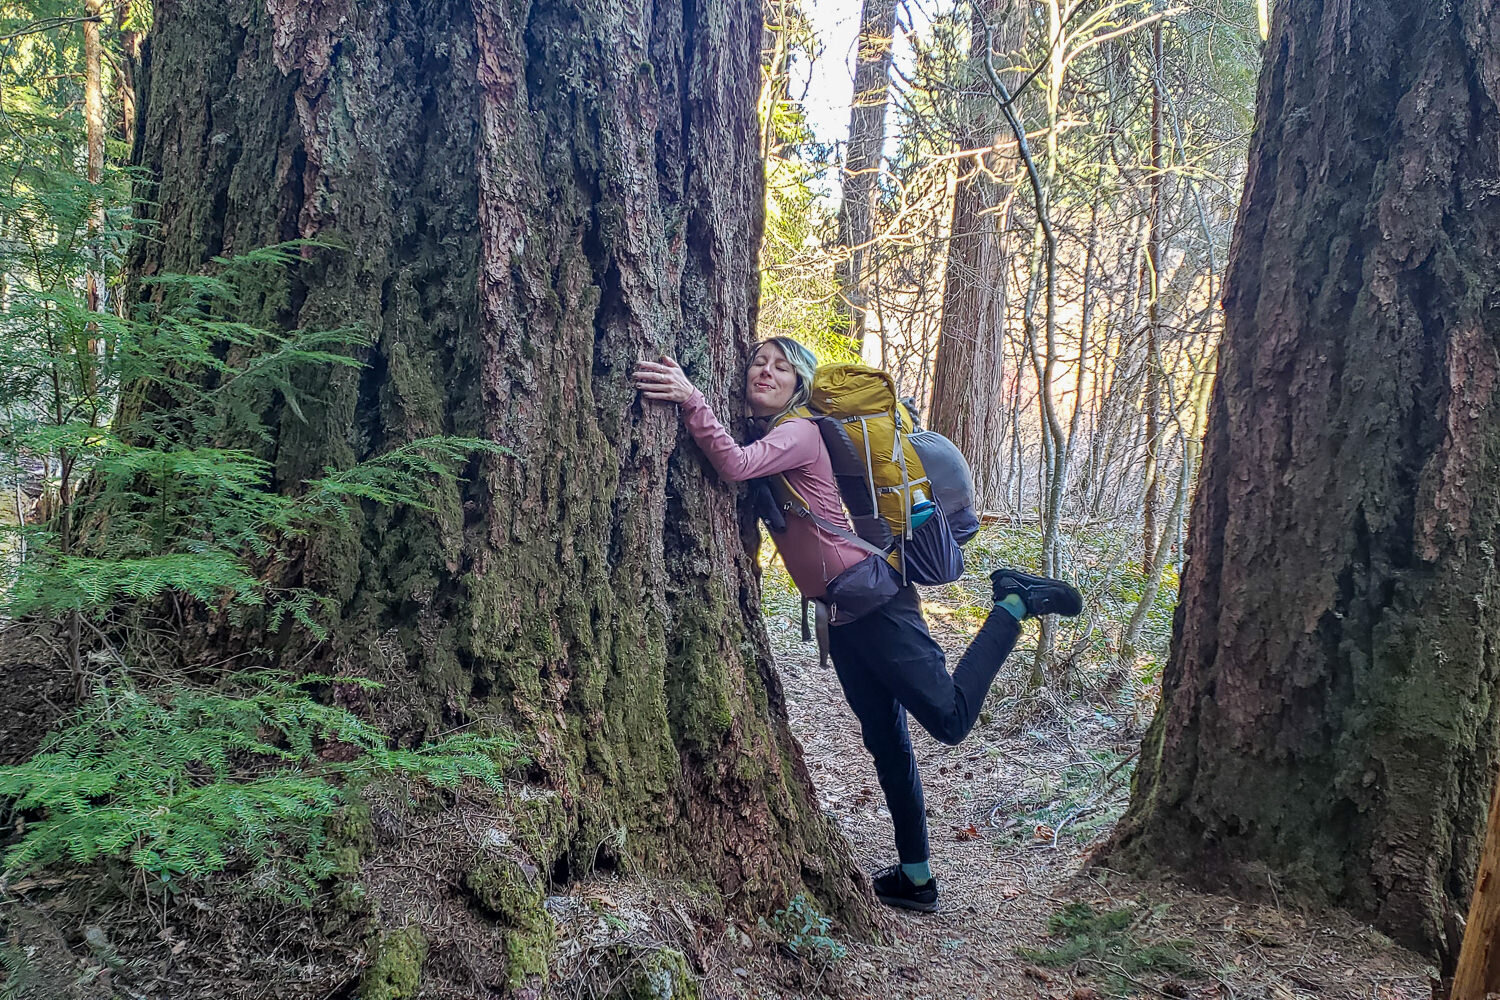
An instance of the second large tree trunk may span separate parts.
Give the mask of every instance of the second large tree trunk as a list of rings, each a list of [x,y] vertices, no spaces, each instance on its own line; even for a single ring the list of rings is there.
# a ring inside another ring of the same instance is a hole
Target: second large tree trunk
[[[1253,886],[1266,884],[1349,907],[1410,945],[1455,949],[1446,927],[1469,894],[1496,756],[1500,594],[1494,553],[1500,526],[1500,318],[1494,299],[1500,278],[1500,2],[1476,0],[1444,4],[1356,0],[1279,5],[1258,97],[1258,122],[1225,299],[1227,321],[1163,702],[1146,738],[1135,793],[1112,856],[1143,869],[1164,863]]]
[[[758,0],[602,2],[209,0],[159,3],[147,64],[141,159],[155,177],[156,231],[137,262],[141,271],[201,269],[210,258],[297,237],[343,248],[309,248],[299,278],[267,294],[275,319],[292,328],[363,327],[374,339],[364,370],[305,386],[300,415],[274,398],[266,411],[280,485],[293,492],[303,479],[429,434],[482,435],[510,448],[510,456],[475,463],[468,485],[427,512],[372,513],[346,530],[315,539],[291,583],[317,587],[342,601],[335,668],[385,680],[397,733],[408,743],[461,724],[500,719],[522,732],[537,761],[529,778],[550,808],[539,869],[565,881],[608,863],[717,886],[735,909],[763,913],[804,888],[858,927],[869,919],[841,836],[819,810],[786,714],[758,611],[759,585],[734,497],[686,440],[674,407],[639,402],[629,377],[637,358],[673,353],[726,419],[739,413],[744,360],[753,337],[761,191],[755,110],[761,28]]]

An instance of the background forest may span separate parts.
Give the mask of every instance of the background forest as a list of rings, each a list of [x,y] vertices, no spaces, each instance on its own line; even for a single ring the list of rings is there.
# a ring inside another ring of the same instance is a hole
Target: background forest
[[[26,0],[0,4],[0,832],[0,997],[312,997],[1253,996],[1426,997],[1452,980],[1480,855],[1496,756],[1493,523],[1476,483],[1494,470],[1493,163],[1474,152],[1497,133],[1489,0],[1418,12],[1395,0],[1322,5],[1256,0],[712,0],[659,4]],[[1086,614],[1043,627],[1010,661],[967,751],[920,744],[951,906],[924,925],[876,913],[867,878],[885,824],[836,683],[795,635],[799,601],[737,493],[719,486],[675,423],[640,407],[624,376],[637,357],[673,353],[723,414],[754,340],[777,335],[889,370],[923,417],[969,457],[984,525],[964,580],[923,595],[940,643],[960,650],[987,612],[985,569],[1005,563],[1078,582]],[[1500,987],[1468,953],[1455,998]]]
[[[1165,651],[1165,622],[1151,614],[1164,580],[1173,589],[1223,317],[1217,306],[1243,174],[1261,40],[1257,4],[1013,4],[1001,2],[938,10],[866,3],[855,43],[858,66],[846,144],[820,146],[794,90],[811,86],[810,64],[826,56],[812,20],[796,5],[770,7],[762,111],[767,164],[767,229],[762,253],[762,331],[803,338],[829,359],[855,357],[892,371],[935,428],[960,444],[974,467],[979,507],[1006,523],[1035,525],[1045,572],[1097,572],[1094,589],[1129,603],[1087,623],[1072,652],[1038,662],[1077,664],[1083,651],[1118,654],[1121,674],[1103,680],[1118,692],[1138,667],[1158,666]]]

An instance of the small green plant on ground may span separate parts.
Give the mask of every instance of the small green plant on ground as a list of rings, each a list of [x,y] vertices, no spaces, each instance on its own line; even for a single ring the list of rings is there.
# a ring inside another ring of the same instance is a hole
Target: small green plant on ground
[[[1100,910],[1080,901],[1065,905],[1048,918],[1048,934],[1059,943],[1048,949],[1018,949],[1017,954],[1025,960],[1049,967],[1070,969],[1101,976],[1111,989],[1122,993],[1141,985],[1137,977],[1143,974],[1171,974],[1192,977],[1201,973],[1191,954],[1191,943],[1183,941],[1148,942],[1139,934],[1139,926],[1158,911],[1138,912],[1128,908]]]
[[[777,911],[767,923],[768,928],[780,936],[785,947],[799,958],[817,967],[827,968],[846,957],[848,948],[831,936],[831,923],[804,894],[799,893],[782,909]]]
[[[1032,842],[1043,828],[1050,833],[1041,839],[1058,842],[1069,838],[1087,843],[1102,829],[1111,826],[1123,811],[1128,799],[1134,756],[1096,748],[1084,752],[1087,759],[1070,764],[1057,774],[1046,773],[1028,780],[1019,800],[1005,811],[1013,817],[1006,825],[1020,842]]]

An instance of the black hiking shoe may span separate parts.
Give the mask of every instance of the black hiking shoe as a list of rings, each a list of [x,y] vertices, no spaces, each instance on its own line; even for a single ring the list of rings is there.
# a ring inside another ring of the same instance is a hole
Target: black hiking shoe
[[[1026,617],[1032,617],[1054,614],[1070,617],[1078,615],[1082,608],[1081,595],[1074,587],[1060,580],[1023,573],[1014,569],[1002,568],[990,573],[993,586],[993,599],[996,604],[1012,593],[1020,597],[1026,608]]]
[[[893,865],[875,874],[873,878],[873,885],[876,896],[883,903],[889,906],[923,912],[935,912],[938,908],[938,883],[935,877],[920,886],[915,885],[899,865]]]

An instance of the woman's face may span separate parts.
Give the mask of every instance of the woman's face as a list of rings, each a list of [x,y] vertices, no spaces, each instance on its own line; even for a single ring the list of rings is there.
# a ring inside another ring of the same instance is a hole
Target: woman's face
[[[794,368],[776,345],[767,343],[759,347],[749,366],[746,379],[746,398],[752,414],[758,417],[772,416],[782,411],[788,404],[796,388],[797,377]]]

